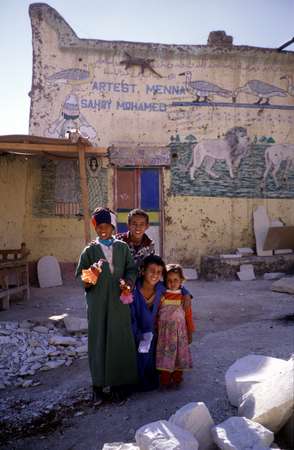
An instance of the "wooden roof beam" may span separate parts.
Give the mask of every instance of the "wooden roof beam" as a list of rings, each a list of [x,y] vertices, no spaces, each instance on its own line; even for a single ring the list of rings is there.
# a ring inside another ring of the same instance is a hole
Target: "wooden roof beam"
[[[7,151],[19,153],[40,153],[44,152],[57,153],[77,153],[78,155],[81,145],[75,145],[71,144],[67,145],[49,144],[35,144],[4,142],[0,142],[0,151]],[[92,154],[104,156],[107,155],[108,148],[104,147],[83,146],[86,154]]]

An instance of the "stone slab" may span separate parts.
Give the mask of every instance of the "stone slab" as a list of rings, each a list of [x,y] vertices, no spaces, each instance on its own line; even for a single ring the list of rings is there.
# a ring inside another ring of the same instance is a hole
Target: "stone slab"
[[[273,254],[272,250],[264,250],[264,245],[267,233],[270,226],[270,222],[267,214],[265,206],[259,206],[253,213],[254,231],[256,243],[256,252],[258,256],[270,256]]]
[[[238,255],[245,256],[249,256],[254,254],[254,250],[248,247],[243,247],[241,248],[237,248],[236,253]]]
[[[272,284],[271,289],[272,291],[283,292],[291,294],[294,294],[294,277],[285,277],[276,281]]]
[[[44,256],[39,259],[37,266],[38,278],[39,284],[41,288],[59,286],[63,284],[61,276],[60,266],[57,260],[54,256]]]
[[[88,323],[87,319],[83,318],[75,317],[71,316],[67,316],[63,318],[66,329],[69,332],[73,333],[78,332],[83,332],[88,330]]]
[[[273,227],[269,227],[267,232],[266,237],[264,244],[264,250],[273,249],[294,249],[294,226],[275,226]]]
[[[277,255],[282,254],[286,254],[293,253],[293,250],[291,249],[276,249],[275,251],[274,249],[274,254]]]
[[[272,280],[279,279],[285,276],[285,273],[283,272],[266,272],[265,274],[264,272],[263,278],[266,280]]]
[[[255,279],[255,277],[254,268],[252,264],[242,264],[244,265],[240,265],[240,271],[236,273],[240,281],[250,281]]]

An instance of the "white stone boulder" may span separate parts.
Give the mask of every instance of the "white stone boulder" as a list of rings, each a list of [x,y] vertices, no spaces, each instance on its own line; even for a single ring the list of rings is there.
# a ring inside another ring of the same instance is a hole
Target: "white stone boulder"
[[[198,450],[198,442],[191,433],[165,420],[160,420],[145,425],[138,429],[135,434],[135,440],[141,450]]]
[[[68,336],[54,335],[49,340],[49,344],[54,345],[59,345],[63,346],[76,345],[77,343],[77,341],[72,337]]]
[[[178,410],[175,414],[170,417],[169,422],[178,426],[192,433],[198,442],[199,446],[199,450],[208,450],[215,447],[214,445],[210,431],[214,425],[214,422],[212,418],[206,405],[202,402],[192,402],[187,404]]]
[[[252,264],[244,264],[240,265],[240,271],[236,273],[240,281],[250,281],[255,279],[255,277],[254,268]]]
[[[65,316],[63,320],[66,328],[68,332],[74,333],[75,332],[80,332],[87,331],[88,329],[88,323],[87,319],[83,318],[69,316]]]
[[[240,405],[241,398],[252,386],[265,380],[271,377],[274,373],[278,373],[287,367],[288,362],[281,359],[259,355],[251,354],[236,360],[235,363],[230,366],[225,375],[226,388],[228,397],[231,404],[237,407]]]
[[[103,450],[140,450],[140,446],[139,448],[137,445],[130,443],[105,443],[102,449]]]
[[[294,277],[284,277],[276,281],[272,284],[271,289],[272,291],[283,292],[291,294],[294,294]]]
[[[275,433],[279,431],[287,422],[293,412],[294,404],[294,360],[291,358],[287,363],[287,367],[282,370],[279,374],[275,373],[267,379],[253,386],[242,398],[238,411],[238,415],[246,417],[261,424]]]
[[[237,248],[236,253],[237,255],[246,256],[250,256],[254,254],[254,253],[253,249],[252,249],[248,247],[243,247],[241,248]]]
[[[37,264],[38,281],[41,288],[59,286],[63,284],[61,274],[60,266],[56,257],[52,256],[44,256],[40,258]]]
[[[213,428],[211,432],[215,443],[221,450],[259,450],[269,448],[274,439],[274,434],[263,426],[244,417],[232,417]]]

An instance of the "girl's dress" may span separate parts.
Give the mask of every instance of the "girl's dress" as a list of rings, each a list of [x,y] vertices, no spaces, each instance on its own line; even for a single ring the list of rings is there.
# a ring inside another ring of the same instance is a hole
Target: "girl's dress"
[[[140,291],[141,287],[141,281],[138,279],[134,291],[134,302],[130,305],[132,316],[132,326],[137,348],[137,350],[144,333],[153,332],[153,338],[148,353],[141,353],[137,352],[138,371],[139,377],[140,388],[145,391],[155,389],[159,386],[159,378],[155,363],[157,336],[156,325],[158,309],[162,295],[166,289],[162,282],[157,283],[153,297],[149,304]]]
[[[182,290],[173,291],[167,290],[162,298],[159,306],[158,321],[158,336],[156,356],[156,367],[158,370],[172,372],[186,370],[192,368],[192,360],[188,342],[188,330],[192,332],[194,327],[191,318],[191,311],[185,312],[183,305],[183,297]]]
[[[127,245],[122,241],[114,240],[111,249],[97,242],[93,242],[85,248],[81,255],[76,272],[76,276],[80,276],[83,269],[87,269],[95,262],[101,259],[108,260],[103,265],[97,284],[86,289],[86,293],[88,320],[88,358],[93,385],[98,387],[123,385],[137,383],[137,370],[135,341],[132,333],[131,320],[129,305],[124,305],[120,300],[120,291],[119,282],[121,278],[135,282],[137,270]]]

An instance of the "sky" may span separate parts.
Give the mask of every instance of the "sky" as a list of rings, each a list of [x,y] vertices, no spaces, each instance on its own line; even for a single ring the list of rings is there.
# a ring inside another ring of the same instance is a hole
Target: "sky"
[[[249,45],[260,47],[277,48],[294,37],[294,0],[113,0],[109,1],[95,0],[48,0],[47,3],[57,11],[73,29],[80,38],[87,38],[109,40],[120,40],[140,42],[152,42],[172,44],[186,44],[197,45],[206,44],[209,32],[216,30],[225,30],[227,34],[233,36],[235,45]],[[31,27],[28,12],[29,5],[35,2],[28,0],[0,0],[0,135],[13,134],[27,134],[29,130],[29,114],[30,100],[28,94],[31,88],[32,60]],[[286,49],[294,52],[294,43]]]

